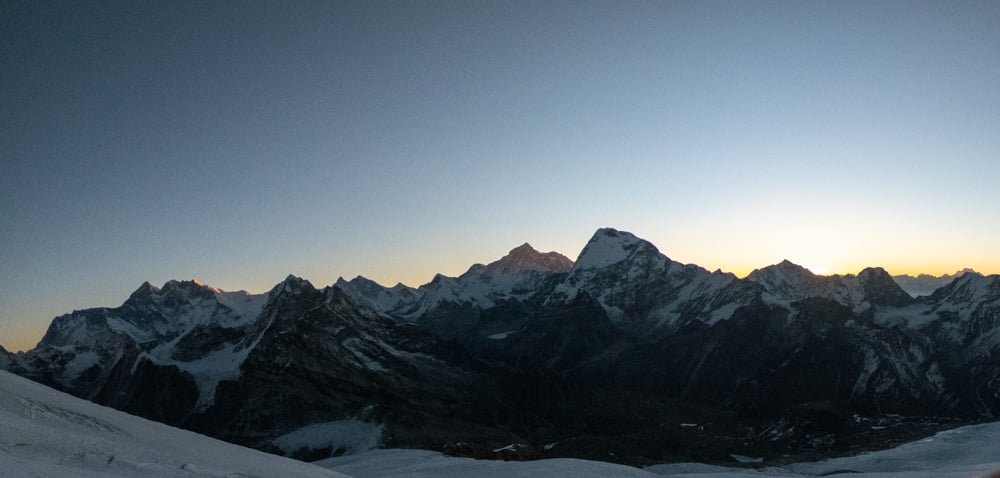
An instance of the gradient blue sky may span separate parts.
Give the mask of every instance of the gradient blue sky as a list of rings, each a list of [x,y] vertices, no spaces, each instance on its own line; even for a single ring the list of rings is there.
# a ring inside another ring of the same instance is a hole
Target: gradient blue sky
[[[119,305],[141,282],[196,278],[226,290],[265,291],[291,272],[321,285],[360,274],[386,284],[427,282],[436,271],[455,276],[475,262],[489,262],[524,241],[574,257],[597,227],[614,226],[647,238],[673,259],[742,274],[785,258],[820,271],[856,272],[866,265],[882,265],[894,273],[949,272],[965,266],[1000,273],[1000,1],[949,1],[433,2],[33,2],[5,1],[0,9],[0,341],[13,350],[34,346],[53,316],[78,308]]]

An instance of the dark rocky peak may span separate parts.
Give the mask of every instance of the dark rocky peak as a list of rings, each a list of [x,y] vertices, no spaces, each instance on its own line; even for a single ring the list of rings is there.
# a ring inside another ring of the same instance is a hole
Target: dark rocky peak
[[[160,290],[149,282],[145,280],[129,297],[124,304],[127,304],[137,302],[147,303],[151,301],[154,295],[159,295]]]
[[[326,303],[329,305],[336,306],[342,304],[349,304],[354,305],[355,303],[351,294],[340,284],[334,284],[323,289],[322,293],[326,298]]]
[[[517,257],[527,257],[534,256],[540,254],[537,250],[532,247],[529,243],[526,242],[521,245],[514,248],[509,251],[508,256]]]
[[[568,272],[573,266],[573,261],[559,253],[555,252],[542,253],[536,250],[528,243],[523,244],[511,250],[504,257],[485,266],[477,264],[470,268],[470,273],[479,266],[489,272],[516,272],[530,270],[549,272]]]
[[[665,263],[670,260],[664,255],[651,243],[637,237],[631,233],[610,228],[603,228],[596,231],[581,252],[573,267],[574,270],[593,269],[599,269],[622,262],[640,260],[644,262],[654,261],[660,263]]]
[[[338,278],[334,285],[342,288],[355,290],[366,296],[374,295],[387,289],[376,282],[359,275],[349,281],[344,280],[342,277]]]
[[[880,267],[871,267],[863,269],[858,275],[857,279],[865,298],[873,305],[882,306],[900,307],[913,303],[914,299],[902,289],[887,271]]]
[[[373,317],[378,315],[375,309],[366,301],[356,299],[349,290],[344,288],[341,285],[335,284],[324,288],[321,292],[326,299],[325,303],[335,310],[350,311],[349,315],[355,315],[361,317]]]
[[[210,298],[220,291],[215,288],[206,285],[196,280],[186,281],[169,280],[160,288],[155,287],[147,281],[132,293],[123,305],[141,308],[152,304],[175,305],[197,298]]]
[[[309,292],[316,292],[315,288],[308,280],[289,274],[284,280],[271,289],[269,293],[269,301],[283,295],[298,295]]]
[[[391,288],[387,288],[375,282],[360,275],[349,281],[339,278],[333,286],[338,288],[350,296],[356,301],[370,302],[376,309],[387,312],[396,309],[402,303],[415,300],[419,292],[399,282]]]
[[[251,345],[263,335],[273,324],[280,323],[286,324],[295,322],[308,311],[322,305],[325,301],[325,290],[318,290],[307,280],[290,274],[284,280],[273,287],[268,293],[267,300],[251,331],[241,344],[240,348]]]
[[[168,280],[160,289],[160,294],[166,297],[176,297],[177,299],[194,298],[207,298],[212,296],[220,290],[205,285],[196,279],[187,281]]]
[[[891,280],[892,278],[890,274],[882,267],[866,267],[856,276],[863,281],[880,281]]]
[[[889,285],[886,281],[892,281],[892,277],[886,270],[881,267],[867,267],[858,273],[857,277],[862,284],[870,283],[874,284]]]
[[[17,368],[12,366],[16,361],[15,356],[9,352],[0,344],[0,370],[7,371]]]

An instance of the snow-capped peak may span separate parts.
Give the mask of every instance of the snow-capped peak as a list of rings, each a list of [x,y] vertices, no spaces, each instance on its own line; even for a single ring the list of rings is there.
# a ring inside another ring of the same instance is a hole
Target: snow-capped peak
[[[1000,297],[1000,276],[985,276],[976,272],[967,272],[953,279],[950,283],[934,292],[931,296],[931,300],[938,301],[947,300],[953,302],[975,302],[988,297]]]
[[[784,303],[788,303],[807,298],[823,298],[833,300],[852,309],[858,314],[873,306],[905,306],[914,300],[893,281],[892,277],[883,269],[878,267],[870,267],[863,270],[858,274],[819,276],[805,268],[789,261],[785,260],[778,264],[755,270],[747,276],[747,280],[761,284],[768,293],[764,296],[769,300]]]
[[[598,229],[584,248],[565,281],[557,286],[547,300],[549,304],[573,301],[581,291],[594,298],[612,321],[638,331],[661,325],[674,324],[687,320],[698,320],[712,323],[729,317],[738,306],[748,301],[751,295],[739,288],[735,275],[720,273],[714,274],[697,266],[678,263],[671,260],[650,243],[630,233],[609,228]]]
[[[603,228],[596,231],[581,252],[574,266],[574,270],[594,269],[603,268],[623,261],[639,254],[663,257],[664,260],[669,261],[669,259],[662,255],[654,245],[629,233],[611,228]]]
[[[443,301],[471,303],[483,307],[492,307],[498,299],[523,298],[531,294],[547,274],[568,272],[573,266],[573,262],[566,257],[556,252],[541,253],[526,243],[513,249],[505,256],[486,265],[475,264],[459,277],[453,278],[437,274],[431,282],[419,288],[425,308],[431,307]]]
[[[190,281],[194,284],[200,287],[205,288],[212,291],[216,293],[220,293],[223,292],[222,290],[213,286],[204,283],[200,281],[196,278],[194,278]]]
[[[761,284],[770,292],[797,292],[809,287],[814,282],[819,278],[806,268],[784,258],[780,263],[768,266],[760,269],[756,269],[747,276],[748,280]]]
[[[349,281],[340,276],[334,285],[350,296],[353,300],[370,304],[376,310],[387,313],[399,312],[413,307],[419,298],[417,290],[399,283],[389,289],[376,282],[359,275]]]
[[[498,300],[522,299],[535,292],[539,284],[550,274],[568,272],[573,266],[573,261],[556,252],[539,252],[527,242],[510,250],[508,254],[488,264],[475,264],[459,277],[450,277],[436,273],[431,281],[415,289],[399,284],[389,289],[360,276],[350,281],[339,279],[336,283],[354,299],[363,299],[380,311],[403,320],[415,318],[442,303],[465,303],[484,308],[493,307]]]

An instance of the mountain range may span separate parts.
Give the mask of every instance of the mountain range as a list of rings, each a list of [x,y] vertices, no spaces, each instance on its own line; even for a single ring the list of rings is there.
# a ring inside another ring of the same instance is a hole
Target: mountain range
[[[896,275],[892,277],[907,293],[914,297],[931,295],[935,291],[951,282],[955,279],[967,273],[976,273],[976,271],[970,268],[966,268],[951,274],[946,274],[939,276],[935,276],[928,274],[918,274],[917,276],[905,275]]]
[[[458,277],[437,276],[422,287],[384,287],[361,276],[321,288],[292,275],[264,294],[222,291],[196,281],[170,281],[159,288],[144,282],[120,307],[88,309],[56,317],[35,349],[14,355],[0,348],[0,368],[92,401],[239,444],[309,461],[381,446],[433,449],[456,455],[489,458],[582,457],[633,463],[684,460],[726,462],[734,456],[758,456],[770,462],[813,456],[828,456],[887,446],[959,424],[992,420],[1000,411],[1000,278],[968,271],[916,299],[882,268],[868,268],[855,275],[818,276],[788,261],[756,270],[744,278],[671,260],[650,243],[627,232],[607,228],[596,231],[575,261],[556,253],[540,253],[526,243],[488,265],[477,264]]]

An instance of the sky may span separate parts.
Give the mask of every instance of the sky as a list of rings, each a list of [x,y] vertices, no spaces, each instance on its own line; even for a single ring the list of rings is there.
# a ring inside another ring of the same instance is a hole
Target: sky
[[[672,259],[741,275],[786,258],[822,273],[855,273],[866,266],[883,266],[892,273],[949,273],[965,267],[1000,274],[1000,2],[990,1],[648,1],[396,1],[33,2],[9,0],[0,3],[0,344],[14,351],[34,346],[54,316],[89,307],[120,305],[141,283],[194,278],[226,290],[266,291],[290,273],[322,286],[361,274],[386,285],[427,283],[435,273],[458,275],[474,263],[493,261],[523,242],[575,258],[596,228],[615,227],[649,240]]]

